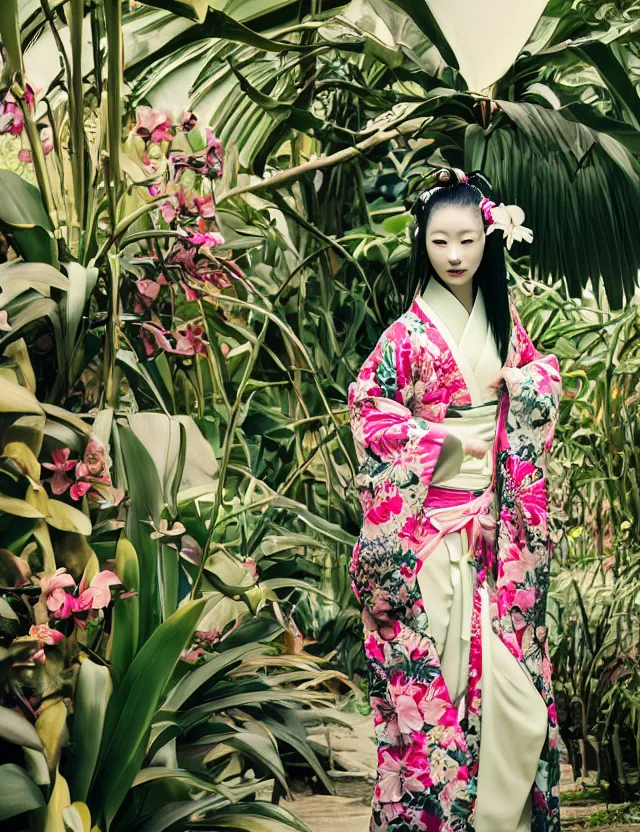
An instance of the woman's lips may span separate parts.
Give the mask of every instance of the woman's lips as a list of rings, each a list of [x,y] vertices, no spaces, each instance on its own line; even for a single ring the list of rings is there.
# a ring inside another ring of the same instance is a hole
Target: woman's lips
[[[465,269],[459,269],[457,270],[453,269],[449,269],[448,272],[449,274],[458,275],[462,274],[467,270]]]

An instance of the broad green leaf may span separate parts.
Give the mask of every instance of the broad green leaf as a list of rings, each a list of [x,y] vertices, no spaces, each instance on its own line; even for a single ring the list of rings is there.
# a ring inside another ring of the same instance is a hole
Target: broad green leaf
[[[47,263],[57,267],[58,261],[52,223],[44,208],[38,189],[9,170],[0,170],[0,190],[4,196],[0,205],[0,229],[13,239],[20,254],[25,261]],[[0,6],[5,7],[3,2]]]
[[[86,536],[90,536],[92,531],[92,524],[90,518],[78,509],[68,504],[61,501],[49,498],[48,503],[48,513],[46,519],[49,525],[62,531],[75,532]]]
[[[13,282],[23,282],[30,285],[38,291],[44,293],[50,288],[55,288],[66,292],[69,288],[69,279],[57,269],[44,262],[28,262],[14,261],[0,265],[0,285],[5,291]]]
[[[27,518],[35,518],[40,519],[46,516],[36,507],[25,501],[18,498],[10,497],[0,494],[0,511],[12,515]]]
[[[98,767],[88,803],[94,818],[96,808],[100,807],[108,829],[135,777],[144,756],[152,719],[182,651],[190,645],[193,633],[205,603],[204,598],[184,605],[156,629],[138,652],[121,682],[111,697],[107,711]]]
[[[100,745],[103,737],[103,729],[107,707],[112,691],[112,683],[109,668],[86,658],[80,666],[75,690],[72,738],[72,750],[64,770],[68,780],[71,795],[75,801],[86,801],[97,762]]]
[[[26,344],[23,337],[7,345],[4,350],[4,356],[12,360],[17,366],[23,378],[23,383],[29,391],[35,394],[36,388],[36,380],[35,375]],[[28,417],[23,417],[11,426],[14,429],[18,421],[24,425],[34,425],[39,423],[38,418]],[[37,445],[38,450],[34,450],[36,443],[27,442],[34,452],[38,455],[42,439],[42,429],[39,430],[40,440],[40,445]]]
[[[41,415],[43,413],[43,409],[34,395],[26,388],[11,382],[5,377],[0,374],[0,412],[5,413],[10,412]]]
[[[58,420],[67,424],[87,436],[91,436],[91,426],[85,421],[75,414],[59,406],[45,403],[42,407],[46,414],[53,419]]]
[[[42,742],[34,726],[23,716],[13,710],[0,705],[0,736],[3,740],[27,747],[34,750],[38,751],[42,750]],[[0,615],[4,614],[1,608],[0,609]]]
[[[41,791],[24,770],[15,764],[0,765],[0,781],[2,785],[0,792],[0,822],[19,814],[43,807],[45,802]]]
[[[427,37],[436,47],[448,65],[456,69],[459,67],[456,56],[428,4],[419,0],[388,0],[394,5],[403,10],[418,26]]]
[[[36,721],[35,728],[42,742],[49,769],[52,775],[58,765],[62,748],[68,737],[67,722],[68,712],[67,707],[62,697],[54,697],[43,702],[40,713]]]

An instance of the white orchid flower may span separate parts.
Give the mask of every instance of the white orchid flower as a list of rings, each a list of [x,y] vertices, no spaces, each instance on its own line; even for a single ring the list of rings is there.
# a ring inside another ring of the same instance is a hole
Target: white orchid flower
[[[491,214],[494,222],[487,230],[487,234],[491,233],[494,229],[499,229],[503,230],[503,237],[507,239],[506,247],[510,250],[514,240],[519,241],[524,241],[531,243],[533,239],[533,231],[522,225],[525,217],[524,211],[518,205],[506,205],[502,203],[491,208]]]

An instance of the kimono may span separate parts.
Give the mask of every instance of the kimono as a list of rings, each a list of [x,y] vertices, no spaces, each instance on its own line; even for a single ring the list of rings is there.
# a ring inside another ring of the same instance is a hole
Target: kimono
[[[489,772],[499,766],[510,737],[499,735],[500,671],[521,685],[511,688],[511,710],[526,728],[532,706],[542,715],[544,732],[535,751],[525,824],[533,832],[560,832],[558,733],[547,636],[546,609],[551,550],[547,519],[547,462],[557,420],[561,388],[558,359],[536,351],[510,298],[512,325],[504,386],[493,403],[482,400],[487,393],[477,374],[494,377],[501,366],[493,338],[481,313],[484,300],[479,289],[462,336],[467,338],[466,353],[428,303],[417,295],[408,311],[385,330],[347,393],[351,424],[359,466],[356,484],[363,512],[362,528],[349,567],[352,589],[361,607],[370,701],[374,712],[378,762],[370,831],[494,832],[490,821],[476,827],[476,808],[501,802],[499,782],[504,783],[504,802],[517,773],[502,769],[490,795],[478,792]],[[443,542],[456,540],[466,554],[472,579],[469,594],[468,652],[453,656],[463,675],[459,690],[449,690],[441,664],[442,642],[426,610],[433,607],[417,575],[430,569],[429,556],[440,557]],[[484,488],[451,487],[463,463],[462,444],[451,428],[451,416],[475,408],[485,421],[493,410],[494,427],[491,452],[472,473]],[[424,295],[450,292],[431,280]],[[483,689],[487,719],[483,725]]]

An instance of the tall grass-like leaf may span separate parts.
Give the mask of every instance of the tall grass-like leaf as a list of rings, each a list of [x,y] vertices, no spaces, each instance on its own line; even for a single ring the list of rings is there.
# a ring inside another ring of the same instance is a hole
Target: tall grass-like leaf
[[[308,826],[285,808],[271,804],[254,802],[255,803],[230,806],[215,814],[215,824],[216,828],[240,830],[246,830],[246,832],[267,832],[274,827],[271,822],[275,821],[299,832],[311,832]]]
[[[88,658],[82,662],[78,676],[74,700],[74,711],[72,735],[72,754],[64,770],[68,780],[71,796],[74,801],[86,801],[98,758],[108,704],[113,688],[109,669],[105,666],[99,665]]]
[[[131,502],[127,516],[126,535],[131,542],[137,554],[140,573],[145,578],[140,582],[139,593],[140,618],[139,631],[140,643],[144,643],[160,622],[160,611],[158,595],[157,545],[150,537],[151,531],[150,520],[158,527],[163,504],[163,495],[156,468],[149,454],[140,441],[128,427],[118,424],[117,429]]]
[[[206,602],[201,599],[184,605],[155,630],[136,656],[119,686],[111,697],[107,712],[98,766],[88,802],[93,816],[103,818],[108,830],[138,771],[146,750],[151,723],[167,684],[173,673],[182,651],[189,646],[193,632]]]
[[[140,607],[139,602],[140,580],[140,570],[137,554],[134,547],[126,537],[122,536],[119,540],[116,547],[116,573],[128,591],[134,591],[139,594],[128,598],[120,598],[115,601],[112,614],[112,627],[109,645],[109,660],[118,680],[122,678],[129,667],[138,649],[139,637],[139,621]]]
[[[202,688],[206,688],[216,676],[224,671],[228,671],[239,665],[250,656],[263,654],[267,648],[263,645],[256,644],[250,647],[244,645],[228,650],[221,654],[212,656],[203,664],[193,669],[179,681],[169,694],[163,705],[163,711],[179,711],[190,698]]]

